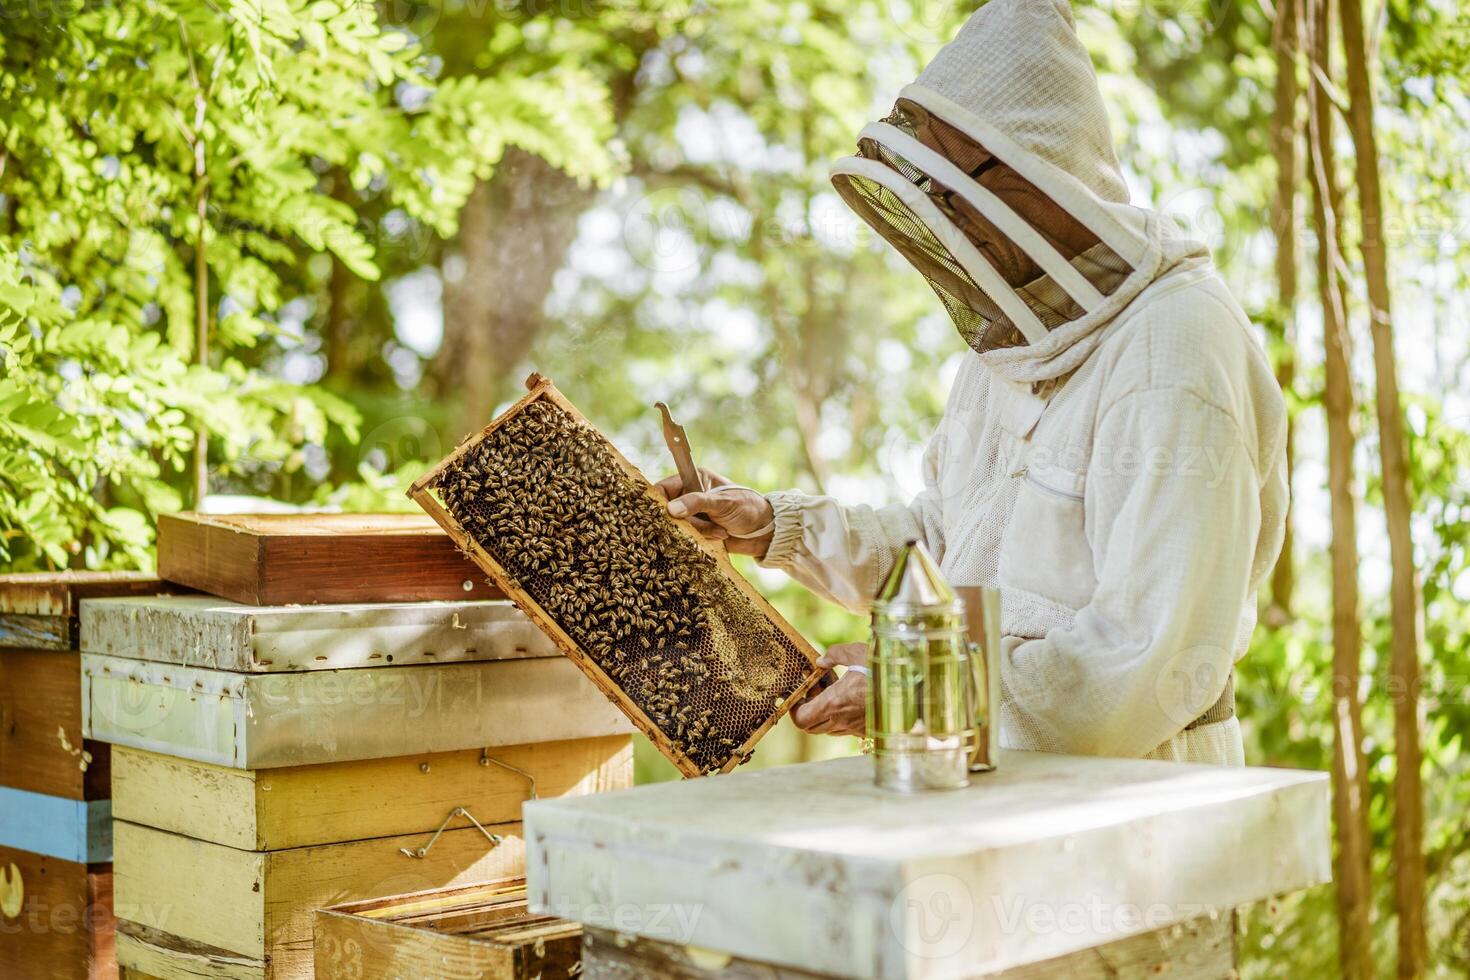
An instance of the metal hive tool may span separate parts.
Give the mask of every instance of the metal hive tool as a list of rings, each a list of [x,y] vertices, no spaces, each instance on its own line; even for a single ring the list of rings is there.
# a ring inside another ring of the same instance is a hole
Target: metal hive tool
[[[814,665],[819,654],[730,565],[723,548],[666,514],[664,497],[543,377],[533,374],[526,382],[531,392],[414,484],[409,493],[686,776],[728,771],[747,759],[759,738],[826,673]]]

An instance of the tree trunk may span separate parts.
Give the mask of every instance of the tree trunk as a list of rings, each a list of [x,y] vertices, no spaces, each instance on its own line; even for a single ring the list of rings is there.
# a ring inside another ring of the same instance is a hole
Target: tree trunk
[[[510,377],[529,352],[543,324],[542,307],[576,234],[578,219],[595,199],[595,192],[534,155],[514,148],[508,150],[491,179],[476,186],[461,214],[457,245],[464,269],[458,279],[444,284],[444,336],[433,370],[440,396],[455,400],[459,409],[448,425],[451,442],[476,431],[489,422]]]
[[[199,181],[196,196],[196,219],[198,223],[198,233],[194,253],[195,328],[195,363],[201,366],[209,366],[209,315],[208,272],[206,246],[206,231],[208,216],[208,203],[207,186],[203,181],[203,162],[202,143],[197,153],[196,176]],[[193,507],[202,511],[208,492],[208,429],[202,420],[196,423],[192,471]]]
[[[194,91],[195,111],[192,130],[186,133],[193,156],[197,231],[194,254],[195,336],[195,363],[202,367],[208,367],[210,330],[207,251],[208,208],[209,192],[204,124],[206,115],[207,98],[201,83],[186,35],[181,34],[188,56],[189,75]],[[208,455],[209,435],[202,418],[195,426],[195,445],[192,464],[193,505],[196,510],[203,510],[209,487]]]
[[[1296,0],[1278,0],[1272,41],[1277,68],[1271,142],[1277,169],[1276,189],[1271,210],[1276,244],[1275,266],[1280,314],[1280,355],[1276,367],[1277,380],[1284,392],[1291,392],[1295,383],[1296,310],[1299,287],[1299,248],[1296,194],[1302,179],[1299,149],[1300,132],[1298,106],[1300,88],[1297,76],[1300,39],[1300,12]],[[1293,512],[1289,502],[1281,553],[1272,574],[1271,589],[1273,619],[1283,623],[1291,618],[1295,582]],[[1286,437],[1286,464],[1288,484],[1293,476],[1295,456],[1295,420],[1288,414]]]
[[[337,257],[331,255],[332,269],[328,285],[328,304],[325,327],[326,367],[326,378],[344,387],[351,381],[355,369],[351,356],[351,338],[353,331],[353,312],[355,308],[349,301],[349,290],[354,276]]]
[[[357,328],[356,315],[362,304],[353,302],[353,286],[357,278],[339,258],[328,253],[331,262],[325,318],[322,328],[326,360],[325,378],[343,389],[351,383],[357,368],[354,357],[353,338]],[[356,209],[359,202],[355,201],[350,191],[350,180],[343,168],[335,168],[330,177],[330,190],[332,198]]]
[[[1353,139],[1362,228],[1361,247],[1366,279],[1377,392],[1376,405],[1386,522],[1391,553],[1391,676],[1394,681],[1396,779],[1393,853],[1395,901],[1398,918],[1398,976],[1420,978],[1427,968],[1419,702],[1421,621],[1411,528],[1412,503],[1402,408],[1399,393],[1391,316],[1387,245],[1384,239],[1383,204],[1373,115],[1375,103],[1360,0],[1339,0],[1350,104],[1349,126]]]
[[[1339,919],[1339,963],[1346,980],[1368,980],[1372,975],[1370,936],[1371,884],[1370,841],[1367,817],[1368,794],[1359,697],[1361,648],[1354,474],[1355,416],[1338,220],[1340,200],[1332,141],[1332,105],[1323,81],[1330,78],[1329,0],[1309,0],[1310,56],[1313,68],[1308,110],[1313,181],[1313,219],[1317,240],[1317,273],[1324,323],[1325,381],[1324,403],[1328,434],[1333,620],[1334,823],[1336,831],[1335,878]]]

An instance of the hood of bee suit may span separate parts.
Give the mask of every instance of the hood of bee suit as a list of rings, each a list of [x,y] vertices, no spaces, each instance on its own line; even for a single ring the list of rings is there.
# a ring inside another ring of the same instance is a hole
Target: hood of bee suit
[[[832,166],[832,182],[843,199],[928,278],[964,339],[992,369],[1016,382],[1043,383],[1063,376],[1081,364],[1101,340],[1101,330],[1153,281],[1180,263],[1208,258],[1204,246],[1184,239],[1169,218],[1129,204],[1093,66],[1077,35],[1067,0],[992,0],[975,13],[914,82],[903,89],[892,112],[859,134],[858,153]]]

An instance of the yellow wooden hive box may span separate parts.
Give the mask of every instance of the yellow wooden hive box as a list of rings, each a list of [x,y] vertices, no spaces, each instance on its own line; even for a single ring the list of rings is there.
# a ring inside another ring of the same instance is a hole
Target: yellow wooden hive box
[[[114,756],[115,870],[119,962],[136,976],[288,978],[312,977],[312,911],[343,903],[493,881],[524,873],[524,843],[519,822],[522,803],[529,798],[584,794],[629,786],[633,780],[631,738],[620,736],[265,770],[238,770],[118,747]]]

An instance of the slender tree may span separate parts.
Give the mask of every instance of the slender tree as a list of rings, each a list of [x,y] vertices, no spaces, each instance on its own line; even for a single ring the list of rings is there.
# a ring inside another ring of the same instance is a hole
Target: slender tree
[[[456,404],[445,434],[456,440],[487,424],[498,402],[520,383],[516,372],[547,325],[543,306],[577,236],[579,220],[597,199],[597,188],[533,147],[511,147],[490,177],[477,182],[461,211],[457,238],[440,263],[444,278],[444,339],[428,372],[439,394]],[[595,19],[561,18],[553,6],[469,5],[428,32],[434,52],[445,61],[447,74],[471,77],[487,74],[511,77],[555,71],[565,60],[584,64],[603,87],[604,130],[596,136],[608,143],[627,116],[646,81],[639,72],[645,56],[676,22],[672,13],[636,0]],[[524,29],[529,22],[548,27],[560,41],[484,51],[483,37],[495,26],[491,21]]]
[[[1296,0],[1279,0],[1271,40],[1277,68],[1271,134],[1272,153],[1276,163],[1276,185],[1272,208],[1273,230],[1276,244],[1275,261],[1280,322],[1279,353],[1276,367],[1277,379],[1284,391],[1290,393],[1295,385],[1296,359],[1296,311],[1299,288],[1299,251],[1297,191],[1303,177],[1301,168],[1298,63],[1300,43],[1300,9]],[[1281,554],[1273,571],[1271,587],[1272,604],[1276,615],[1284,619],[1291,615],[1295,583],[1293,515],[1289,508]],[[1294,469],[1295,421],[1289,414],[1287,423],[1286,462],[1289,480]]]
[[[1357,508],[1353,460],[1356,442],[1354,393],[1352,387],[1339,216],[1341,194],[1336,177],[1332,135],[1330,0],[1309,0],[1309,49],[1311,81],[1308,109],[1313,195],[1313,221],[1318,245],[1316,262],[1324,325],[1325,381],[1324,401],[1328,438],[1333,624],[1334,819],[1336,834],[1335,876],[1339,921],[1339,963],[1346,980],[1365,980],[1372,975],[1370,936],[1371,875],[1366,764],[1362,743],[1360,686],[1362,641],[1358,591]]]
[[[201,368],[208,368],[210,328],[209,305],[209,273],[207,259],[207,237],[209,226],[209,183],[205,125],[210,93],[201,80],[184,23],[180,20],[178,28],[182,47],[188,54],[188,72],[193,94],[194,111],[192,124],[186,124],[177,112],[174,118],[192,157],[196,229],[193,245],[193,289],[195,304],[194,361]],[[209,437],[207,425],[201,420],[195,425],[195,443],[192,461],[192,504],[197,509],[202,508],[208,492],[208,455]],[[222,55],[216,58],[211,81],[218,72],[222,62]]]
[[[326,305],[322,329],[324,350],[326,357],[325,376],[341,388],[348,384],[356,367],[352,339],[358,325],[355,321],[355,310],[349,298],[358,279],[340,259],[332,257],[331,267],[326,286]],[[329,177],[331,197],[350,207],[354,202],[350,194],[350,177],[342,168],[335,168]]]
[[[448,436],[458,440],[487,424],[504,392],[510,371],[526,357],[542,326],[545,299],[575,237],[578,219],[594,200],[596,191],[535,155],[512,148],[490,180],[478,183],[461,213],[458,251],[462,272],[445,286],[445,341],[437,357],[434,374],[445,394],[458,398],[462,403]]]
[[[1403,416],[1397,376],[1388,273],[1388,247],[1384,234],[1383,206],[1374,118],[1375,99],[1360,0],[1339,0],[1349,101],[1348,122],[1353,141],[1362,230],[1360,247],[1364,263],[1377,389],[1376,406],[1384,503],[1391,558],[1391,673],[1394,697],[1396,775],[1393,853],[1395,902],[1398,919],[1398,976],[1420,978],[1428,968],[1425,917],[1425,876],[1419,704],[1421,620],[1411,527],[1412,504]]]

